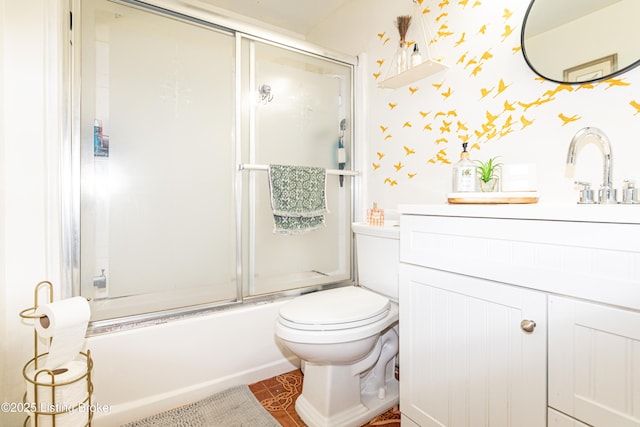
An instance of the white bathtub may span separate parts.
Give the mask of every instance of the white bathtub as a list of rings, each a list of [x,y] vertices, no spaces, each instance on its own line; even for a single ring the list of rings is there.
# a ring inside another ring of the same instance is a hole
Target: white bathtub
[[[94,416],[93,427],[112,427],[201,399],[211,394],[235,385],[252,383],[299,367],[298,359],[280,347],[273,332],[273,326],[280,307],[286,300],[276,302],[252,305],[158,325],[101,335],[89,338],[87,346],[91,351],[94,362],[93,378],[94,390],[93,402],[97,410]]]

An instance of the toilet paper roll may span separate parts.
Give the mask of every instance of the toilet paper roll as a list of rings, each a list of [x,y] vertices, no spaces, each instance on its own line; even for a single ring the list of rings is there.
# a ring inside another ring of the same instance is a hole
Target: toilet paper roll
[[[84,346],[86,331],[90,315],[90,309],[87,300],[82,297],[75,297],[40,306],[36,310],[36,314],[41,316],[35,323],[35,330],[40,337],[52,339],[48,355],[44,364],[44,368],[53,370],[75,359]]]
[[[86,425],[90,414],[87,406],[88,402],[89,391],[86,377],[82,378],[87,372],[87,366],[86,361],[71,361],[52,371],[54,373],[53,378],[49,373],[33,370],[27,371],[26,390],[26,399],[29,408],[41,413],[66,412],[55,416],[46,414],[37,415],[37,427],[47,427],[55,425],[57,427],[81,427]],[[36,414],[29,410],[30,426],[36,427]],[[52,388],[47,384],[54,384],[60,384]]]

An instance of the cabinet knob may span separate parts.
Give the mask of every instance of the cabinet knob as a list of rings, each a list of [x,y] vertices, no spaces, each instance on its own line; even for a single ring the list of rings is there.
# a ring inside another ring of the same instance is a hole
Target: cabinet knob
[[[534,330],[536,326],[536,322],[532,320],[530,320],[524,319],[526,320],[522,320],[520,325],[522,330],[528,333],[532,333]]]

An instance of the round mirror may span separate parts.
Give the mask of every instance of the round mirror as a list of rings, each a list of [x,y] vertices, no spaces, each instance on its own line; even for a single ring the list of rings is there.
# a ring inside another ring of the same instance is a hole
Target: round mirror
[[[635,31],[640,15],[640,0],[532,0],[525,15],[521,36],[522,51],[526,62],[535,73],[546,79],[560,83],[582,83],[601,80],[626,71],[640,64],[640,45],[637,41]]]

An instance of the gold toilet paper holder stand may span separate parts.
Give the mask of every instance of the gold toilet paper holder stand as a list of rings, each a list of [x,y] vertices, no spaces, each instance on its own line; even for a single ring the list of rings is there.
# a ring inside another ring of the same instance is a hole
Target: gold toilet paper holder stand
[[[29,420],[33,415],[34,419],[32,426],[39,427],[39,417],[51,417],[51,425],[55,425],[55,419],[60,416],[78,411],[87,414],[87,421],[84,427],[90,427],[92,422],[94,412],[91,400],[93,392],[93,384],[91,380],[91,374],[93,367],[93,361],[89,350],[78,353],[86,362],[86,371],[80,375],[70,380],[62,382],[56,382],[55,376],[63,372],[57,369],[44,369],[38,370],[38,362],[47,356],[49,352],[39,353],[38,346],[38,335],[34,326],[34,357],[24,365],[22,373],[24,379],[33,386],[33,402],[28,402],[27,391],[23,396],[24,411],[28,414],[22,426],[27,427]],[[56,388],[76,383],[83,380],[87,382],[87,395],[81,402],[77,402],[72,405],[68,405],[61,402],[56,402]],[[48,294],[48,303],[54,302],[53,285],[50,281],[41,281],[34,287],[34,305],[20,312],[19,316],[24,319],[41,321],[48,316],[36,314],[39,305],[39,295],[45,290]],[[50,389],[50,399],[44,406],[39,399],[39,387],[45,387]],[[32,379],[28,373],[32,368],[35,373]],[[41,377],[48,378],[50,382],[42,382]]]

